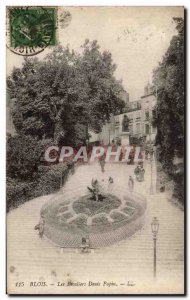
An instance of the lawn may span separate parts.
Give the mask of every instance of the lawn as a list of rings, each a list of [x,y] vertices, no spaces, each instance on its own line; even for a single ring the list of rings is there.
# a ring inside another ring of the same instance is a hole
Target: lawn
[[[64,196],[60,196],[52,202],[47,203],[43,206],[41,210],[41,214],[45,220],[45,233],[47,228],[48,236],[51,231],[51,236],[48,237],[53,239],[52,234],[57,236],[58,231],[61,237],[61,232],[72,234],[76,234],[81,236],[85,233],[90,234],[100,233],[113,231],[127,224],[130,224],[131,220],[135,219],[138,215],[138,213],[141,209],[138,203],[129,199],[125,203],[124,208],[123,206],[119,212],[119,208],[123,202],[119,198],[114,195],[108,194],[104,195],[103,201],[94,201],[89,194],[83,196],[78,199],[64,199]],[[88,218],[92,218],[90,225],[88,225]],[[122,214],[122,212],[127,214],[128,215]]]
[[[93,216],[100,213],[105,212],[103,213],[108,213],[113,209],[117,208],[121,205],[121,201],[115,196],[110,194],[106,194],[102,201],[95,201],[88,195],[83,196],[73,203],[73,207],[74,211],[78,214],[80,213],[84,213],[89,216]]]

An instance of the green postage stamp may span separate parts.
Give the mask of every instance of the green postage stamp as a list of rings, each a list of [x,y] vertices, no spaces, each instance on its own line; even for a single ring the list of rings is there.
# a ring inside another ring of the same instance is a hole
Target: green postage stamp
[[[57,9],[52,7],[47,7],[45,8],[40,6],[38,7],[12,7],[7,9],[7,13],[8,17],[7,19],[8,37],[8,41],[7,46],[15,53],[20,55],[29,56],[34,55],[43,51],[46,47],[51,46],[55,46],[57,43],[56,29],[57,15]]]

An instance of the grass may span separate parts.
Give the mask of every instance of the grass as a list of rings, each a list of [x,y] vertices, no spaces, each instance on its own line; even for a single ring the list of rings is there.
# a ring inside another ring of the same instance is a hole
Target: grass
[[[66,232],[72,234],[76,234],[80,236],[85,233],[89,234],[94,233],[100,233],[113,231],[129,223],[139,215],[141,209],[139,205],[136,201],[126,201],[126,207],[122,208],[122,211],[128,214],[130,216],[126,216],[119,212],[113,211],[110,216],[112,217],[113,221],[112,223],[106,216],[106,214],[109,215],[112,209],[117,209],[121,204],[120,199],[115,196],[110,194],[106,194],[104,200],[99,202],[92,200],[90,196],[86,195],[73,202],[73,208],[77,215],[78,214],[82,213],[86,216],[79,216],[68,223],[67,222],[68,219],[74,216],[67,206],[71,203],[72,199],[66,201],[61,197],[54,201],[46,204],[42,207],[41,212],[45,219],[46,228],[49,228],[48,232],[53,234],[52,239],[54,235],[57,236],[58,232]],[[87,220],[88,216],[90,217],[94,216],[92,221],[92,225],[87,225]],[[96,215],[100,213],[105,213],[105,215]],[[58,213],[62,213],[60,217]],[[49,236],[50,240],[52,238]]]
[[[68,207],[66,206],[62,207],[60,207],[58,211],[58,213],[63,213],[67,211],[68,211]]]
[[[123,212],[131,216],[132,216],[135,210],[135,208],[133,207],[126,207],[122,209]]]
[[[78,217],[72,221],[72,224],[75,224],[79,226],[79,227],[85,225],[86,225],[87,219],[85,216],[80,216]]]
[[[76,201],[73,203],[73,207],[74,211],[78,214],[80,213],[84,213],[89,216],[93,216],[99,213],[105,212],[103,213],[109,213],[112,209],[117,208],[120,206],[121,202],[116,196],[110,194],[106,194],[103,200],[104,201],[96,201],[92,200],[90,196],[86,195],[80,198]]]
[[[66,220],[72,217],[73,215],[72,214],[68,212],[69,213],[66,213],[60,216],[59,218],[63,220]]]
[[[124,220],[128,217],[118,212],[113,212],[111,215],[111,217],[114,221],[119,222]]]
[[[97,217],[93,218],[92,225],[109,225],[110,223],[108,219],[106,218],[108,217],[103,216],[99,216],[101,217]]]

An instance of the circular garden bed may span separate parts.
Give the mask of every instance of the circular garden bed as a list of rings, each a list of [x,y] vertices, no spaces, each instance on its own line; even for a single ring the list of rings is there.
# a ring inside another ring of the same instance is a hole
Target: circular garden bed
[[[55,199],[45,204],[41,210],[41,216],[45,220],[44,230],[45,236],[61,247],[80,247],[82,238],[88,237],[92,247],[100,247],[112,244],[130,235],[139,228],[137,220],[144,214],[145,206],[130,197],[125,197],[121,200],[115,195],[107,193],[103,195],[101,201],[95,201],[89,194],[81,196],[82,197],[64,200],[64,195],[60,195]]]

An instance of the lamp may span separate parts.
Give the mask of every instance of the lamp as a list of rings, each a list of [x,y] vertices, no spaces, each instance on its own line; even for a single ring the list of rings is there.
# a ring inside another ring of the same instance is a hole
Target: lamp
[[[153,262],[154,266],[154,276],[156,279],[156,255],[157,257],[156,253],[156,249],[157,235],[159,227],[159,222],[157,218],[158,217],[154,217],[151,224],[151,227],[153,235],[154,249],[154,261],[153,259],[154,263]]]
[[[151,224],[151,227],[154,238],[156,238],[159,228],[159,222],[157,218],[158,217],[154,217]]]

